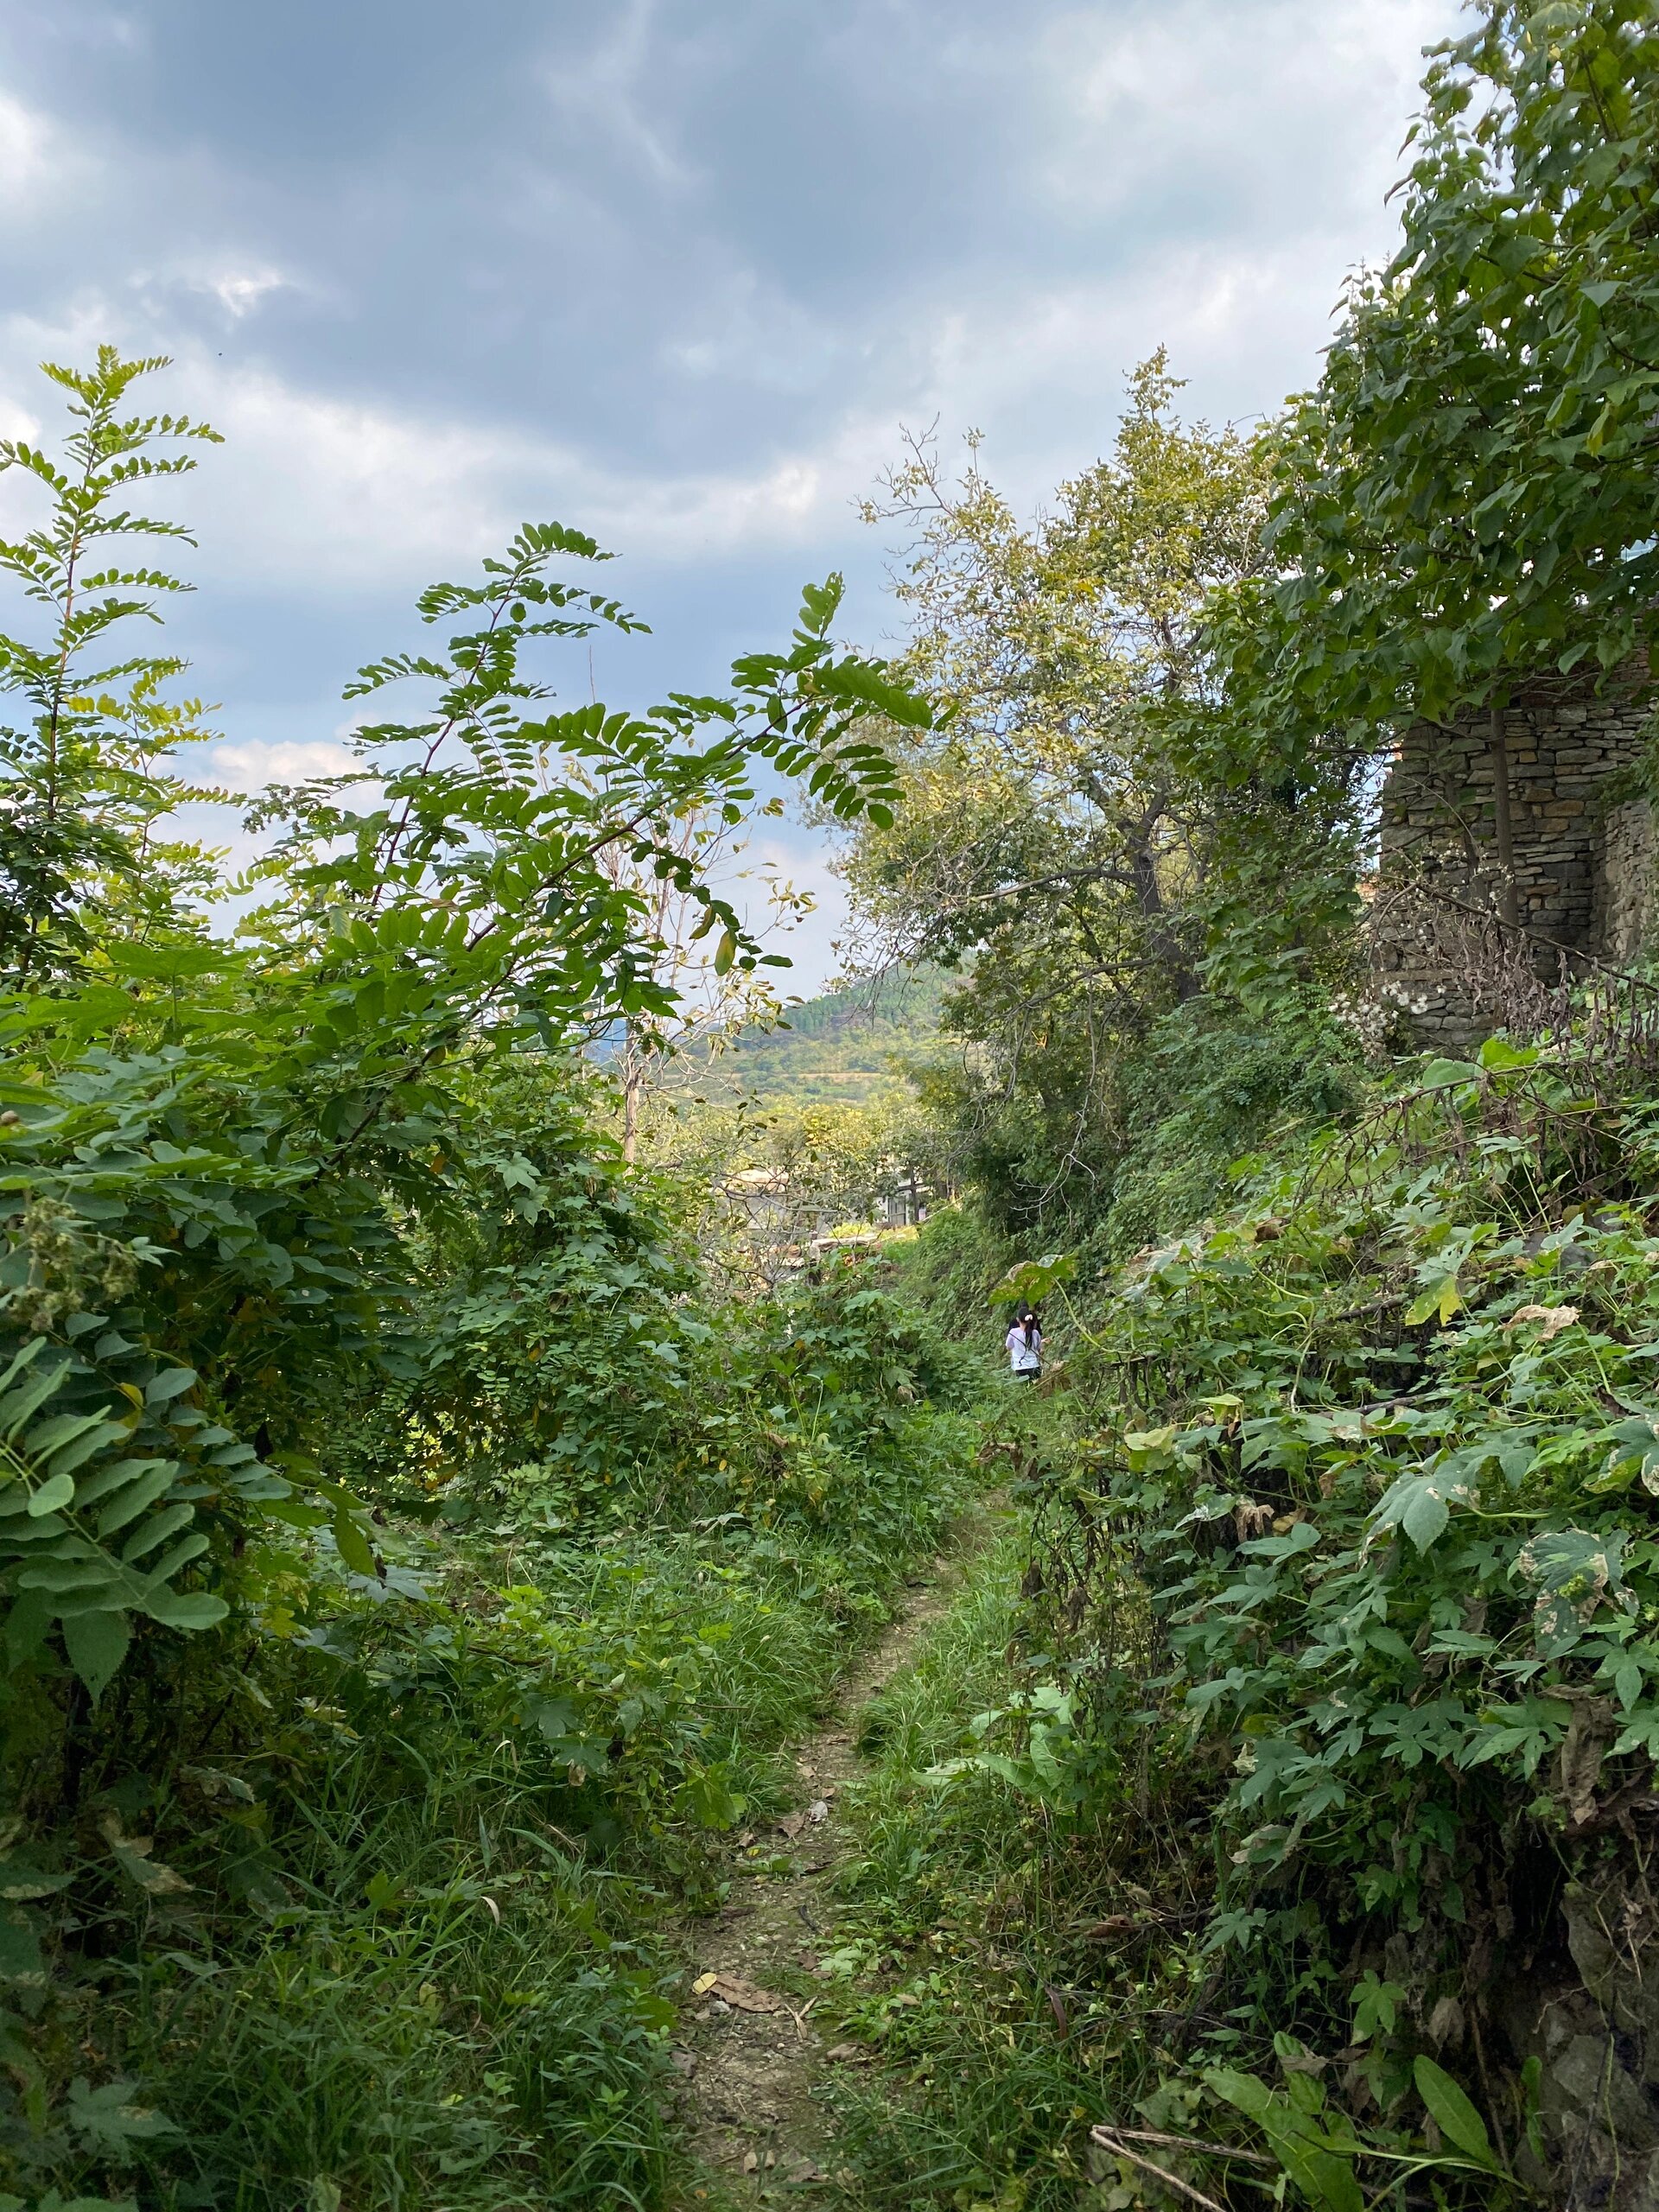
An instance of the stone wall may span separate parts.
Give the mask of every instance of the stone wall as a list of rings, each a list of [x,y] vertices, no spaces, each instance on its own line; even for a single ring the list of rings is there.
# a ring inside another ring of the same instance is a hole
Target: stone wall
[[[1559,683],[1523,691],[1500,715],[1509,770],[1510,830],[1518,918],[1531,935],[1538,972],[1554,981],[1567,949],[1618,962],[1630,959],[1647,937],[1654,876],[1652,810],[1646,801],[1630,801],[1613,780],[1638,757],[1652,711],[1637,694],[1641,671],[1632,664],[1599,696],[1588,685]],[[1413,880],[1490,914],[1499,908],[1494,766],[1490,716],[1484,710],[1448,727],[1419,725],[1408,732],[1383,788],[1375,949],[1380,986],[1425,1043],[1465,1044],[1483,1030],[1483,1015],[1432,924],[1437,901],[1401,895]]]
[[[1611,808],[1606,815],[1602,850],[1599,905],[1594,933],[1597,950],[1607,960],[1621,964],[1634,961],[1653,938],[1655,879],[1655,830],[1652,804],[1641,798]]]

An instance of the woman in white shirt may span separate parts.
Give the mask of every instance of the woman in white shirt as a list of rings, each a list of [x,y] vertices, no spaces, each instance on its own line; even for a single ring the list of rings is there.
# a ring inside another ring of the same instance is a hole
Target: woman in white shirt
[[[1014,1379],[1033,1382],[1039,1379],[1041,1370],[1042,1337],[1038,1317],[1027,1307],[1009,1328],[1005,1341]]]

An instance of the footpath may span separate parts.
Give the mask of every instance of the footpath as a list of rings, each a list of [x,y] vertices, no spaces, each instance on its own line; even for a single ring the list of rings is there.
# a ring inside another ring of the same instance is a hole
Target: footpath
[[[685,1945],[696,1969],[674,2059],[681,2078],[681,2123],[698,2169],[679,2199],[685,2212],[721,2212],[719,2208],[813,2203],[835,2171],[827,2115],[811,2093],[829,2066],[862,2062],[863,2050],[821,2031],[815,2016],[826,1987],[818,1961],[836,1947],[833,1876],[857,1847],[847,1801],[864,1767],[856,1747],[859,1709],[904,1668],[931,1625],[950,1610],[973,1547],[933,1562],[882,1635],[843,1678],[831,1717],[797,1752],[799,1808],[771,1826],[738,1837],[727,1902],[712,1919],[686,1923]]]

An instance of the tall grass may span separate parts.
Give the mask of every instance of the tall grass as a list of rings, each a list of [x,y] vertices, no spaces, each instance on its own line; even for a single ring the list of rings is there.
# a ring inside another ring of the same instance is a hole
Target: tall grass
[[[265,1657],[262,1699],[283,1698],[289,1723],[227,1729],[207,1770],[183,1769],[163,1796],[105,1790],[190,1886],[109,1906],[102,1966],[86,1974],[77,2027],[89,2076],[128,2083],[137,2118],[126,2137],[59,2132],[39,2139],[37,2175],[63,2190],[136,2188],[145,2212],[508,2212],[661,2206],[675,2163],[661,2096],[679,1980],[669,1913],[716,1898],[721,1827],[784,1807],[794,1786],[784,1747],[809,1726],[916,1550],[933,1545],[967,1491],[965,1424],[893,1475],[885,1510],[901,1517],[908,1541],[881,1554],[841,1532],[618,1530],[595,1542],[516,1531],[505,1551],[427,1539],[428,1599],[344,1594],[327,1625]],[[603,1734],[625,1726],[596,1773],[571,1768],[520,1711],[525,1684],[561,1684]],[[685,1777],[719,1777],[711,1812],[688,1789]]]
[[[388,1742],[342,1732],[338,1756],[316,1764],[278,1808],[278,1832],[220,1870],[228,1891],[251,1891],[263,1908],[251,1940],[245,1918],[223,1945],[175,1917],[146,1930],[100,2023],[118,2072],[149,2085],[175,2133],[136,2145],[156,2207],[245,2212],[418,2204],[423,2212],[487,2212],[606,2203],[642,2208],[657,2201],[668,2158],[654,2090],[664,2064],[664,1966],[653,1944],[654,1897],[642,1884],[586,1863],[552,1834],[532,1792],[516,1788],[509,1758],[449,1731],[445,1740]]]
[[[869,2073],[842,2072],[833,2088],[848,2202],[893,2212],[1073,2212],[1086,2177],[1079,2151],[1090,2121],[1111,2119],[1122,2094],[1122,2047],[1111,2048],[1095,1993],[1076,1991],[1076,1922],[1086,1911],[1098,1871],[1086,1848],[1074,1853],[1046,1815],[993,1773],[964,1773],[943,1788],[929,1772],[975,1746],[969,1726],[976,1713],[1003,1704],[1027,1676],[1014,1640],[1027,1531],[1012,1515],[970,1563],[959,1596],[905,1669],[865,1707],[859,1738],[874,1769],[856,1798],[861,1854],[846,1876],[842,1956],[854,1970],[840,2017],[879,2062]]]

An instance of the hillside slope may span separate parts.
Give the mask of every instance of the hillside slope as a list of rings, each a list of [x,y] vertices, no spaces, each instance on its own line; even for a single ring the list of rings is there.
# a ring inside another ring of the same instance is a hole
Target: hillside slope
[[[858,980],[786,1009],[785,1025],[773,1031],[748,1030],[720,1052],[684,1058],[677,1076],[712,1099],[734,1101],[741,1095],[762,1103],[863,1103],[897,1080],[896,1061],[928,1056],[939,1046],[944,996],[954,980],[935,966],[896,971],[878,982]]]

